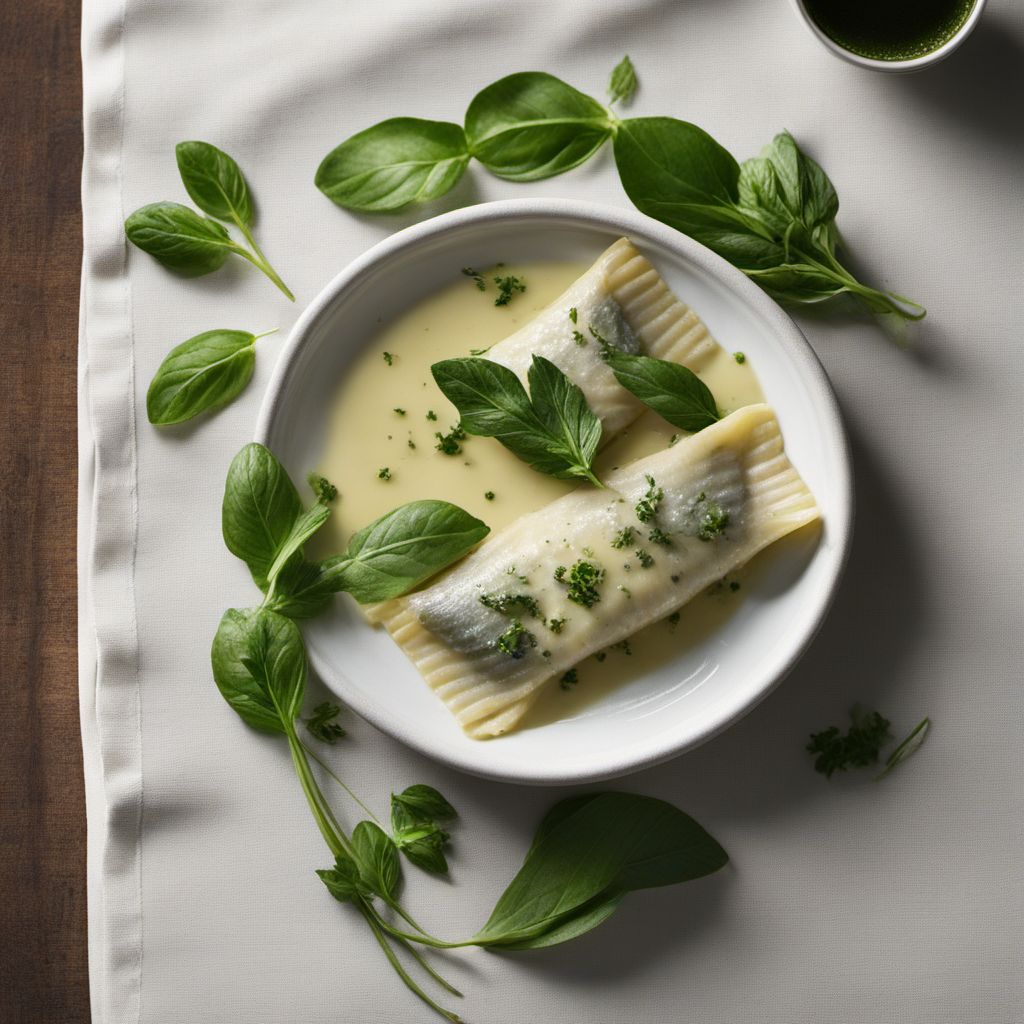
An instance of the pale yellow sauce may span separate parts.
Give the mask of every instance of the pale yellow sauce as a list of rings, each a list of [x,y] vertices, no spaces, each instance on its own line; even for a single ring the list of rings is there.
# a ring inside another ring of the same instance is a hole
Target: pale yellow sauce
[[[447,432],[458,420],[457,412],[435,385],[429,369],[432,363],[489,347],[519,329],[556,298],[587,269],[586,265],[560,262],[503,266],[500,272],[521,277],[528,287],[505,307],[495,307],[494,270],[485,272],[489,288],[482,293],[468,277],[457,277],[452,284],[382,327],[339,382],[330,414],[329,434],[319,472],[338,485],[340,496],[333,515],[311,546],[321,556],[342,550],[350,534],[400,504],[422,498],[438,498],[458,504],[497,530],[573,489],[577,484],[547,477],[531,469],[491,438],[466,437],[460,455],[448,456],[435,449],[437,432]],[[652,669],[708,635],[729,616],[742,599],[744,578],[757,569],[755,563],[730,577],[741,589],[699,596],[681,610],[679,624],[655,623],[631,639],[632,656],[613,649],[601,663],[591,657],[579,666],[579,683],[567,691],[555,683],[548,686],[523,724],[534,726],[573,714],[627,680]],[[723,413],[765,400],[749,360],[741,365],[725,350],[700,370]],[[633,423],[601,453],[596,466],[598,474],[664,448],[679,431],[650,411]],[[386,467],[389,480],[378,475]]]

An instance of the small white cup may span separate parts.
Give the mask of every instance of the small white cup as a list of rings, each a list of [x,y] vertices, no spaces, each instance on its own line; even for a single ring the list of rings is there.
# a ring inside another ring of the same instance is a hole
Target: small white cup
[[[821,30],[805,8],[804,0],[791,0],[792,5],[805,25],[821,44],[834,55],[854,65],[879,71],[901,73],[917,71],[933,65],[944,59],[960,46],[973,30],[981,16],[987,0],[975,0],[974,6],[964,23],[954,36],[941,46],[931,52],[915,58],[904,60],[882,60],[865,57],[844,48]]]

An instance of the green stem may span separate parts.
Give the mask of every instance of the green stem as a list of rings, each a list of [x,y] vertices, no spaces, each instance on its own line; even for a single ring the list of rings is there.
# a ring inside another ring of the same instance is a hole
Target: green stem
[[[386,921],[382,918],[378,918],[380,926],[394,938],[438,949],[449,949],[462,948],[477,944],[470,940],[451,942],[439,939],[423,931],[414,922],[410,922],[419,930],[419,935],[405,932]]]
[[[252,249],[252,253],[239,249],[239,254],[245,258],[264,273],[285,295],[291,301],[295,301],[294,295],[272,267],[255,240],[252,234],[244,224],[236,221],[238,227]]]
[[[319,828],[332,853],[335,857],[343,853],[351,855],[351,846],[313,776],[301,742],[291,725],[287,732],[287,736],[294,765],[308,803]]]
[[[432,1009],[448,1021],[458,1024],[461,1019],[457,1014],[442,1007],[428,995],[423,990],[407,972],[390,946],[380,926],[379,919],[364,905],[360,903],[359,908],[392,966],[408,989]]]
[[[339,777],[302,739],[298,740],[304,749],[320,766],[348,795],[365,813],[379,825],[383,825],[369,807],[367,807],[348,785],[343,782]]]

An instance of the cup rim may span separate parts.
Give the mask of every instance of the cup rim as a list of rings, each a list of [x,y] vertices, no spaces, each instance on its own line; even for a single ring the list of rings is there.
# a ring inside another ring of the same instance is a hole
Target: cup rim
[[[830,37],[820,28],[806,9],[804,0],[791,0],[792,5],[803,23],[824,47],[835,56],[853,65],[886,72],[905,73],[929,67],[943,60],[959,47],[975,28],[988,0],[974,0],[974,5],[960,29],[948,40],[935,50],[921,56],[904,60],[884,60],[863,56],[845,48]]]

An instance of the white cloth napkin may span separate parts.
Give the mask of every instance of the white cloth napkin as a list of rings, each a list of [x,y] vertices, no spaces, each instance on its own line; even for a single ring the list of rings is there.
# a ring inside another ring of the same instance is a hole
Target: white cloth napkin
[[[467,1020],[497,1024],[556,1021],[736,1024],[1016,1024],[1024,1019],[1024,946],[1021,578],[1021,281],[1024,258],[1024,127],[1021,119],[1024,9],[1010,0],[992,0],[975,37],[949,62],[920,76],[881,76],[842,65],[815,43],[782,0],[431,1],[365,0],[88,0],[85,5],[85,245],[81,347],[81,688],[89,821],[90,959],[95,1024],[323,1024],[432,1020],[392,976],[361,922],[328,898],[312,870],[328,861],[281,744],[250,732],[223,704],[210,679],[208,647],[223,609],[251,598],[247,572],[221,545],[218,508],[228,461],[250,436],[268,375],[296,314],[350,258],[425,212],[358,218],[333,207],[312,185],[319,158],[354,131],[396,114],[458,120],[476,90],[509,71],[543,69],[601,96],[611,67],[628,51],[643,83],[632,112],[696,120],[742,158],[788,127],[833,176],[842,201],[839,224],[865,276],[929,306],[913,352],[897,350],[872,324],[823,315],[801,321],[839,391],[857,456],[858,520],[850,568],[826,627],[790,680],[745,720],[697,752],[620,784],[672,800],[702,821],[733,854],[729,869],[697,884],[630,897],[614,920],[579,942],[535,955],[459,954],[450,967]],[[350,717],[351,736],[330,755],[360,793],[382,807],[390,791],[421,780],[439,786],[461,810],[451,887],[411,877],[415,912],[443,934],[465,934],[480,924],[521,859],[536,822],[557,793],[475,781],[427,762]],[[189,137],[215,142],[239,159],[257,199],[259,241],[300,300],[294,306],[241,260],[206,278],[183,282],[123,241],[124,216],[160,198],[185,201],[172,147]],[[211,327],[281,331],[261,341],[255,381],[231,408],[191,426],[158,432],[145,421],[145,387],[171,346]],[[816,776],[803,749],[808,732],[842,720],[855,699],[880,708],[902,732],[928,713],[936,725],[924,751],[883,783]],[[441,207],[519,195],[568,195],[625,204],[608,152],[570,175],[523,187],[500,182],[477,167]]]

